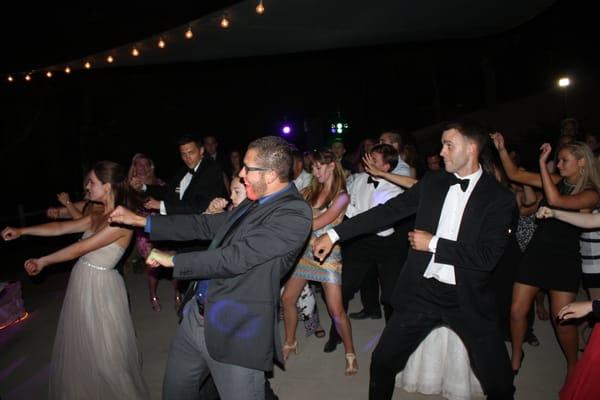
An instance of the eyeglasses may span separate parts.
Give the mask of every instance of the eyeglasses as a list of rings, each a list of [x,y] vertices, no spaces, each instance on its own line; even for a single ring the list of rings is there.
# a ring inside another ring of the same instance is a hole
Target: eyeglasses
[[[255,167],[251,167],[246,165],[243,163],[242,164],[241,169],[245,169],[247,173],[248,172],[257,171],[265,172],[270,170],[270,168]]]

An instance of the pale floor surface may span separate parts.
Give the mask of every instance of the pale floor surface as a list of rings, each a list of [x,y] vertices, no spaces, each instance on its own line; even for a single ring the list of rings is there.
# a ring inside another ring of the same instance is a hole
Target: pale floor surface
[[[32,312],[30,318],[19,325],[0,331],[0,396],[3,400],[30,399],[45,399],[47,391],[47,373],[56,326],[67,280],[67,272],[50,275],[41,285],[34,286],[25,283],[24,296],[27,309]],[[276,369],[271,385],[281,400],[320,399],[366,399],[368,390],[368,370],[370,355],[383,326],[383,320],[352,321],[355,346],[358,354],[359,373],[351,378],[344,375],[344,353],[341,344],[333,354],[321,351],[326,340],[313,337],[305,338],[302,324],[298,326],[299,355],[291,355],[286,372]],[[173,307],[173,294],[170,282],[161,280],[158,292],[164,309],[159,313],[153,312],[149,304],[146,279],[144,274],[131,274],[126,279],[131,298],[131,309],[144,361],[144,374],[152,394],[152,399],[159,399],[169,344],[177,326],[177,322]],[[536,348],[526,345],[527,359],[516,381],[516,398],[530,400],[556,399],[564,377],[564,361],[548,321],[536,321],[535,331],[541,342],[541,346]],[[397,389],[393,399],[444,399],[440,396],[414,394]],[[324,327],[328,328],[330,323],[323,303],[319,297],[320,314]],[[351,306],[351,312],[360,309],[360,302],[355,300]]]

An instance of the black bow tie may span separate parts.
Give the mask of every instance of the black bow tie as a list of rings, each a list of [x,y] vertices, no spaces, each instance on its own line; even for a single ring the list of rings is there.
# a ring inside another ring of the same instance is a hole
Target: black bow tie
[[[450,186],[457,184],[459,184],[461,188],[461,189],[464,193],[467,189],[469,184],[469,179],[460,179],[454,175],[451,175],[451,181]]]
[[[196,172],[194,168],[189,168],[187,171],[187,173],[191,174],[193,177],[195,173]]]
[[[373,184],[375,189],[376,188],[379,184],[379,182],[375,180],[370,176],[369,175],[367,182],[369,184]]]

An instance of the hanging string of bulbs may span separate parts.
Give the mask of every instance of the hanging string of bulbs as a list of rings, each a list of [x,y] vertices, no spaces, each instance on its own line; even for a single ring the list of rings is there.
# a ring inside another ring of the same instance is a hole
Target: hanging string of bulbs
[[[71,74],[74,70],[83,68],[87,70],[92,69],[92,59],[95,57],[89,56],[77,61],[70,62],[65,64],[51,66],[46,68],[24,72],[11,73],[6,76],[7,83],[13,83],[17,82],[19,77],[28,82],[32,81],[34,75],[42,75],[49,79],[54,77],[59,72],[63,72],[65,76]],[[148,39],[144,40],[143,42],[151,41],[156,43],[156,47],[163,49],[167,47],[166,36],[165,32]],[[219,19],[219,27],[223,29],[229,29],[231,24],[230,16],[224,12]],[[191,23],[185,27],[184,36],[186,40],[190,40],[194,38],[194,34]],[[263,15],[265,12],[264,0],[259,0],[255,8],[256,15]],[[138,57],[142,54],[138,45],[132,45],[130,55],[134,57]],[[116,56],[110,54],[103,60],[108,64],[112,64],[116,62]]]

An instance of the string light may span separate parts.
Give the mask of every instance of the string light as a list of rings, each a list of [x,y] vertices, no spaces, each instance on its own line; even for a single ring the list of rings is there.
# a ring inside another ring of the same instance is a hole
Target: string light
[[[257,14],[259,15],[263,15],[265,11],[264,5],[263,4],[263,0],[260,0],[258,4],[255,9]]]
[[[230,22],[225,15],[223,15],[221,20],[220,23],[221,28],[226,29],[229,27],[230,23]]]
[[[229,29],[231,22],[227,15],[223,14],[218,25],[223,29]],[[265,12],[264,0],[258,0],[255,10],[256,14],[263,15]],[[187,29],[185,32],[185,38],[189,40],[193,38],[194,36],[191,25],[188,25]],[[156,45],[163,50],[166,46],[166,41],[160,36]],[[132,56],[136,57],[140,56],[140,52],[138,48],[134,46],[131,51]],[[106,56],[106,62],[110,64],[114,63],[115,59],[112,55]],[[69,74],[73,71],[70,66],[65,66],[63,70],[65,74]],[[84,63],[84,68],[88,70],[92,68],[91,60]],[[32,80],[32,73],[27,73],[24,78],[27,82]],[[14,82],[15,78],[11,75],[9,75],[5,78],[10,82]],[[53,77],[53,72],[48,71],[44,74],[49,78]],[[49,67],[52,68],[61,68],[59,66]],[[568,86],[568,82],[567,84],[563,86]]]

